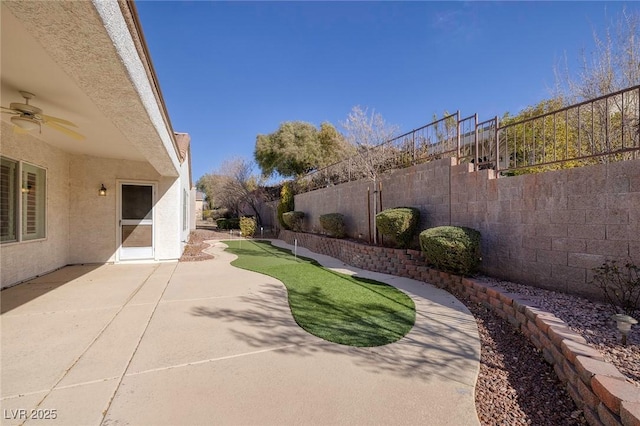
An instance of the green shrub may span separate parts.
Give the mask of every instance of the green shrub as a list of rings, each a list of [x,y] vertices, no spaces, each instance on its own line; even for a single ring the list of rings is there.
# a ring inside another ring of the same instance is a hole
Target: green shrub
[[[438,269],[445,271],[463,275],[470,275],[476,272],[481,259],[480,242],[481,237],[479,232],[471,228],[450,226],[443,226],[425,230],[420,233],[420,245],[428,261]]]
[[[239,224],[242,236],[247,237],[251,237],[255,234],[257,226],[256,220],[252,217],[242,217]]]
[[[212,216],[212,211],[210,210],[203,210],[202,213],[202,219],[206,221],[210,220]]]
[[[330,236],[338,238],[344,238],[346,235],[346,227],[343,214],[338,213],[330,213],[328,214],[320,215],[319,220],[322,228],[328,232]]]
[[[304,212],[298,211],[292,211],[283,213],[282,217],[284,222],[288,227],[288,229],[298,232],[302,231],[302,223],[305,215]]]
[[[287,229],[291,229],[286,223],[283,219],[283,214],[294,210],[295,206],[294,201],[294,195],[293,190],[290,183],[286,182],[281,189],[281,193],[280,202],[277,207],[277,212],[278,220],[282,228]]]
[[[280,203],[279,203],[277,207],[277,217],[281,228],[286,229],[290,229],[283,219],[283,214],[287,212],[287,208],[284,204]]]
[[[408,247],[411,242],[420,219],[420,212],[417,208],[409,207],[399,207],[382,211],[376,215],[376,226],[383,236],[392,238],[398,247],[403,248]]]
[[[237,218],[231,218],[229,219],[225,218],[220,218],[216,220],[216,222],[218,229],[223,230],[239,229],[239,224],[240,220]]]

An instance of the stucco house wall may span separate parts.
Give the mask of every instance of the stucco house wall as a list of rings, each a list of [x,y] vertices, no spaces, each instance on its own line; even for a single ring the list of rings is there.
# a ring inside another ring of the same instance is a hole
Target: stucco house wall
[[[70,199],[69,216],[73,225],[70,230],[70,263],[98,263],[115,261],[118,244],[117,202],[118,194],[117,186],[120,181],[156,183],[155,225],[156,261],[180,258],[181,248],[178,238],[179,233],[178,224],[180,211],[178,207],[180,200],[178,178],[162,178],[148,163],[142,162],[108,159],[75,154],[71,159],[70,168],[71,172],[69,187],[74,196]],[[107,189],[107,197],[98,197],[98,189],[102,183]]]
[[[155,260],[177,260],[181,255],[183,246],[181,213],[182,211],[182,188],[180,179],[176,179],[167,177],[164,177],[159,180],[156,197],[155,234],[156,247],[155,252]]]
[[[180,228],[180,233],[181,249],[188,241],[191,229],[191,225],[194,214],[193,200],[195,193],[192,194],[192,187],[190,175],[190,153],[188,150],[184,155],[181,165],[180,176],[180,201],[179,206]]]
[[[0,151],[2,155],[15,160],[22,160],[46,169],[47,177],[47,210],[46,239],[3,244],[0,259],[1,271],[0,275],[2,287],[57,269],[69,263],[69,246],[68,242],[70,226],[68,205],[69,201],[69,169],[70,159],[68,154],[29,135],[15,135],[10,124],[1,122],[1,130]]]
[[[0,244],[2,287],[15,284],[69,264],[119,262],[119,213],[120,183],[154,184],[153,259],[147,251],[129,250],[128,258],[143,261],[178,260],[189,234],[192,209],[189,134],[174,132],[144,40],[133,2],[56,2],[2,2],[2,71],[0,75],[2,105],[6,106],[20,99],[20,90],[27,89],[37,93],[35,104],[48,114],[74,123],[82,141],[76,141],[46,126],[49,119],[36,116],[45,129],[15,135],[7,114],[3,114],[0,153],[10,159],[29,162],[47,170],[46,239],[26,242]],[[97,194],[101,184],[107,188],[106,197]],[[9,209],[4,209],[8,217],[14,217]]]
[[[192,187],[190,194],[190,206],[192,213],[190,219],[190,230],[192,231],[196,229],[196,223],[197,219],[202,219],[202,201],[197,201],[197,191],[195,187]],[[198,214],[198,205],[200,205],[200,209]]]

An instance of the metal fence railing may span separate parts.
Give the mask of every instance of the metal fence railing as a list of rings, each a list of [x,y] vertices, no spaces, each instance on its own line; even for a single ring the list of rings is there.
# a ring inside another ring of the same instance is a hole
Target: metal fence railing
[[[310,173],[297,180],[298,191],[303,192],[369,177],[373,173],[379,174],[389,170],[399,169],[441,158],[455,157],[459,163],[472,163],[475,170],[494,169],[500,176],[523,173],[533,169],[545,170],[573,167],[604,162],[640,158],[640,85],[591,100],[516,121],[506,119],[502,122],[496,117],[479,123],[477,113],[461,119],[459,111],[401,135],[375,147],[364,149],[347,159]]]
[[[497,169],[503,172],[534,168],[550,169],[574,167],[605,162],[639,158],[640,150],[640,85],[631,88],[533,117],[514,122],[501,124],[498,130],[498,157]]]

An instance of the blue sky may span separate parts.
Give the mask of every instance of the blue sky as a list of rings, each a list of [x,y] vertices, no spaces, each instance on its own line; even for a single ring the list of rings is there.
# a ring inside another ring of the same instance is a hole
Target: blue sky
[[[605,24],[618,14],[625,3],[600,2],[180,2],[138,1],[137,6],[146,39],[174,129],[191,134],[194,183],[201,175],[217,169],[224,160],[234,157],[252,159],[256,135],[274,132],[281,122],[300,120],[318,125],[325,120],[339,126],[355,104],[373,109],[404,132],[429,123],[434,115],[459,110],[464,117],[478,112],[481,121],[507,112],[514,113],[549,97],[554,83],[554,65],[567,56],[570,69],[578,71],[582,51],[589,53],[593,48],[592,30],[602,33]],[[638,8],[638,4],[626,3],[627,10]]]

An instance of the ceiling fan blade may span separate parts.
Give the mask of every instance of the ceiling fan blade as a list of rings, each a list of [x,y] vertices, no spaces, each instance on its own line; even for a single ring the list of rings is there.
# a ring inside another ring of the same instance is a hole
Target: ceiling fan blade
[[[66,128],[54,121],[45,121],[44,124],[49,127],[65,134],[70,137],[80,141],[81,141],[87,138],[85,136],[70,129]]]
[[[68,126],[75,127],[77,128],[78,126],[70,121],[55,117],[42,114],[38,114],[43,120],[46,123],[53,122],[61,124]]]
[[[2,107],[0,107],[2,113],[7,113],[15,115],[19,115],[21,113],[18,111],[14,110],[10,108]]]

